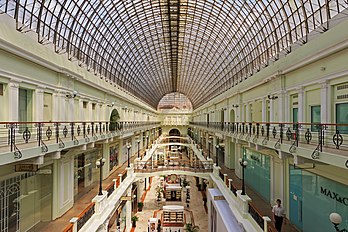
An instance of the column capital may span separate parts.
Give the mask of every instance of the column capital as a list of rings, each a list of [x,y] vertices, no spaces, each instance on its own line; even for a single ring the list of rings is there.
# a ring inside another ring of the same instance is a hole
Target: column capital
[[[301,86],[296,89],[298,93],[299,94],[303,94],[304,92],[304,86]]]
[[[43,94],[44,93],[44,89],[39,87],[35,89],[35,93],[38,94]]]
[[[19,88],[19,84],[20,82],[15,81],[11,80],[8,84],[8,86],[11,88],[15,88],[13,89]]]
[[[328,88],[329,85],[329,81],[327,80],[325,80],[318,83],[320,84],[322,89],[324,89]]]

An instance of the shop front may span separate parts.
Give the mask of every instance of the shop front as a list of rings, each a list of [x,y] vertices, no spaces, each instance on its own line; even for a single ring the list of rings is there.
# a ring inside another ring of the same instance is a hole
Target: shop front
[[[112,172],[118,167],[119,163],[119,156],[118,158],[119,152],[119,144],[117,143],[115,144],[111,144],[109,148],[109,157],[110,161],[108,162],[110,163],[109,167],[109,171]]]
[[[53,188],[52,165],[49,165],[42,167],[36,172],[18,172],[17,175],[10,177],[0,181],[0,231],[34,231],[39,227],[41,223],[45,223],[52,220],[52,192]]]
[[[334,231],[334,228],[329,219],[329,215],[333,212],[339,213],[342,217],[342,222],[339,228],[348,228],[348,186],[327,178],[299,168],[294,168],[294,166],[290,165],[290,193],[289,197],[290,209],[290,221],[303,231]]]
[[[75,172],[74,179],[74,185],[75,201],[77,200],[91,189],[98,183],[99,177],[99,172],[96,167],[96,163],[97,159],[101,157],[101,149],[95,149],[88,151],[83,152],[85,153],[76,154],[74,157],[74,168]]]
[[[245,180],[246,184],[258,193],[268,202],[270,202],[270,156],[262,154],[258,152],[244,147],[243,152],[244,159],[249,163],[245,169]]]

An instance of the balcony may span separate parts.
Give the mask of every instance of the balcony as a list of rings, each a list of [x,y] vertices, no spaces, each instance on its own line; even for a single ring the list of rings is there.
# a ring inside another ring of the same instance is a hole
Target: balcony
[[[134,172],[137,173],[150,173],[160,171],[182,171],[205,173],[211,173],[213,170],[213,164],[212,160],[205,161],[201,161],[197,159],[194,161],[179,159],[166,159],[163,163],[159,164],[158,162],[152,160],[144,161],[135,160],[134,163]]]
[[[229,123],[213,122],[209,123],[203,122],[191,122],[190,125],[227,136],[232,137],[235,141],[240,140],[249,144],[253,144],[258,147],[266,147],[297,156],[338,166],[344,168],[348,168],[348,124],[330,124],[306,123],[260,122],[239,122]]]
[[[19,160],[30,158],[36,156],[63,150],[69,148],[88,144],[108,139],[111,140],[116,136],[120,136],[133,133],[133,131],[150,129],[161,124],[158,122],[112,122],[107,121],[85,122],[73,121],[75,122],[0,122],[0,154],[11,154],[11,157],[0,156],[1,163],[4,164]],[[35,151],[30,152],[30,155],[24,155],[24,150],[35,149]]]

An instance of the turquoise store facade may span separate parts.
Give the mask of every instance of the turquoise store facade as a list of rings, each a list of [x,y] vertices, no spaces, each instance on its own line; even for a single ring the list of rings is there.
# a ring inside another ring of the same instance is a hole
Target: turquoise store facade
[[[342,222],[339,226],[339,228],[348,228],[348,186],[319,175],[312,173],[309,171],[298,168],[294,168],[294,166],[290,164],[290,192],[289,199],[290,213],[290,221],[294,224],[301,230],[307,232],[325,232],[336,231],[329,219],[330,213],[335,212],[339,213],[342,217]]]
[[[269,155],[265,155],[253,150],[243,147],[243,156],[245,160],[247,160],[248,164],[245,170],[245,181],[249,187],[250,187],[255,191],[259,193],[267,202],[270,202],[270,160],[271,160]]]

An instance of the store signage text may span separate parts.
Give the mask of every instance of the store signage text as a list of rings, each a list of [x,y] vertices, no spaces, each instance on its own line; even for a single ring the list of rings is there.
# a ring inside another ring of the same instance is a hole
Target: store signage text
[[[320,189],[321,187],[321,194],[323,194],[328,197],[329,197],[334,200],[336,200],[336,201],[345,205],[348,206],[348,197],[343,197],[338,194],[339,193],[334,192],[322,187],[321,185]]]
[[[15,172],[34,172],[38,171],[38,165],[34,164],[16,164],[15,167]]]

